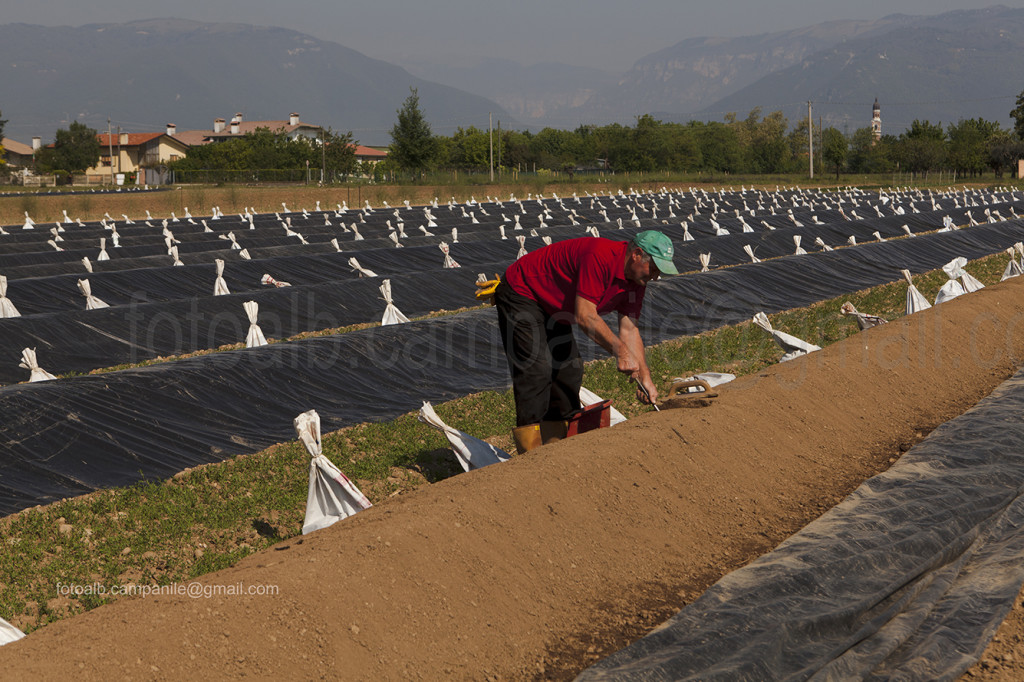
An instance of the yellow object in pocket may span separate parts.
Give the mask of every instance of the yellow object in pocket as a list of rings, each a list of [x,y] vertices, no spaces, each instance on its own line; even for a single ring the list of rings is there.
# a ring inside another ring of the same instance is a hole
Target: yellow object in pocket
[[[495,290],[500,283],[500,277],[496,274],[494,279],[490,280],[484,280],[482,274],[476,284],[477,290],[475,294],[476,298],[482,302],[492,305],[494,305],[494,296]]]

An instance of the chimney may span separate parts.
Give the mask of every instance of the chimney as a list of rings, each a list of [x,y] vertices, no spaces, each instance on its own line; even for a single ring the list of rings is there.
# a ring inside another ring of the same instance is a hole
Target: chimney
[[[120,133],[118,137],[118,144],[120,145],[127,146],[129,142],[128,137],[128,133]]]
[[[168,123],[166,127],[166,134],[169,136],[174,136],[176,133],[176,125],[172,123]]]
[[[230,126],[230,132],[233,136],[239,134],[239,122],[233,119]]]
[[[294,126],[299,125],[299,113],[291,113],[289,120],[289,125]]]
[[[223,131],[225,127],[225,119],[221,118],[216,118],[214,122],[213,131],[215,133],[219,133]]]
[[[41,147],[41,136],[32,136],[32,146],[33,152],[38,151]]]
[[[243,121],[243,115],[241,112],[237,112],[235,115],[233,120],[238,121],[236,122],[240,123]]]

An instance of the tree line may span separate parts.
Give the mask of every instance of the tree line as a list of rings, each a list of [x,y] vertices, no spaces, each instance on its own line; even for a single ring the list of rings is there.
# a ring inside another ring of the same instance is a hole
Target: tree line
[[[272,180],[267,172],[284,171],[325,171],[325,181],[345,180],[352,175],[415,178],[437,170],[489,171],[493,160],[495,169],[560,171],[667,172],[722,174],[779,174],[807,172],[809,163],[808,118],[804,117],[792,127],[780,110],[765,114],[756,107],[744,118],[728,113],[722,121],[663,122],[648,114],[638,117],[634,126],[618,124],[581,126],[572,131],[546,128],[537,132],[510,130],[487,131],[472,126],[458,129],[450,136],[434,135],[421,109],[417,91],[413,89],[398,111],[387,158],[378,164],[359,164],[355,158],[352,134],[325,130],[320,139],[294,138],[264,128],[223,142],[192,147],[184,158],[167,164],[183,180],[211,180],[254,179]],[[967,178],[991,171],[999,176],[1016,173],[1017,160],[1024,157],[1024,90],[1010,113],[1015,125],[1009,130],[980,117],[946,125],[916,119],[909,129],[897,135],[875,136],[869,126],[845,135],[834,127],[815,129],[815,155],[838,178],[842,173],[877,174],[899,171],[924,174],[945,169]],[[76,121],[66,130],[57,130],[55,142],[35,154],[39,172],[80,172],[97,164],[101,153],[96,131]]]
[[[496,168],[528,170],[541,169],[569,172],[590,169],[629,172],[692,172],[732,174],[771,174],[800,173],[808,171],[810,151],[807,116],[792,127],[780,110],[765,114],[757,107],[742,119],[732,112],[721,121],[662,122],[649,115],[639,116],[634,127],[618,124],[581,126],[572,131],[546,128],[538,132],[503,130],[494,132],[473,127],[460,128],[451,136],[434,136],[419,106],[418,95],[414,89],[399,111],[385,169],[414,174],[441,169],[488,171],[493,161]],[[869,126],[846,135],[834,127],[814,129],[814,153],[830,172],[866,174],[900,171],[926,174],[943,169],[968,177],[991,171],[999,176],[1008,171],[1014,174],[1017,159],[1024,158],[1024,91],[1011,114],[1016,123],[1012,130],[1004,130],[998,123],[977,118],[946,125],[917,120],[904,133],[876,137]]]

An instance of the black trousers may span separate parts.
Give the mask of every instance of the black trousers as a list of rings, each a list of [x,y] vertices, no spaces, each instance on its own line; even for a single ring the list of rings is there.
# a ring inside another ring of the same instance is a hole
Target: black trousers
[[[537,302],[518,294],[502,280],[495,292],[495,304],[498,313],[499,327],[512,379],[516,412],[517,426],[566,419],[569,414],[580,407],[579,394],[583,376],[583,365],[572,330],[573,314],[548,315]]]

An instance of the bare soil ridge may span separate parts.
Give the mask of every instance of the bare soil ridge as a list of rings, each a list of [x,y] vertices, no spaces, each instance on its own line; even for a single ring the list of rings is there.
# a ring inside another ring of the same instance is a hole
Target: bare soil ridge
[[[13,679],[75,677],[80,680],[269,677],[291,679],[569,678],[596,659],[613,652],[689,602],[723,574],[766,551],[854,489],[939,424],[962,413],[1018,369],[1024,354],[1024,278],[1017,278],[856,335],[803,358],[733,382],[712,407],[648,413],[612,429],[588,433],[493,467],[448,479],[360,513],[325,530],[284,543],[198,581],[205,585],[277,586],[278,595],[192,597],[169,595],[124,600],[49,626],[0,650],[0,667]]]

